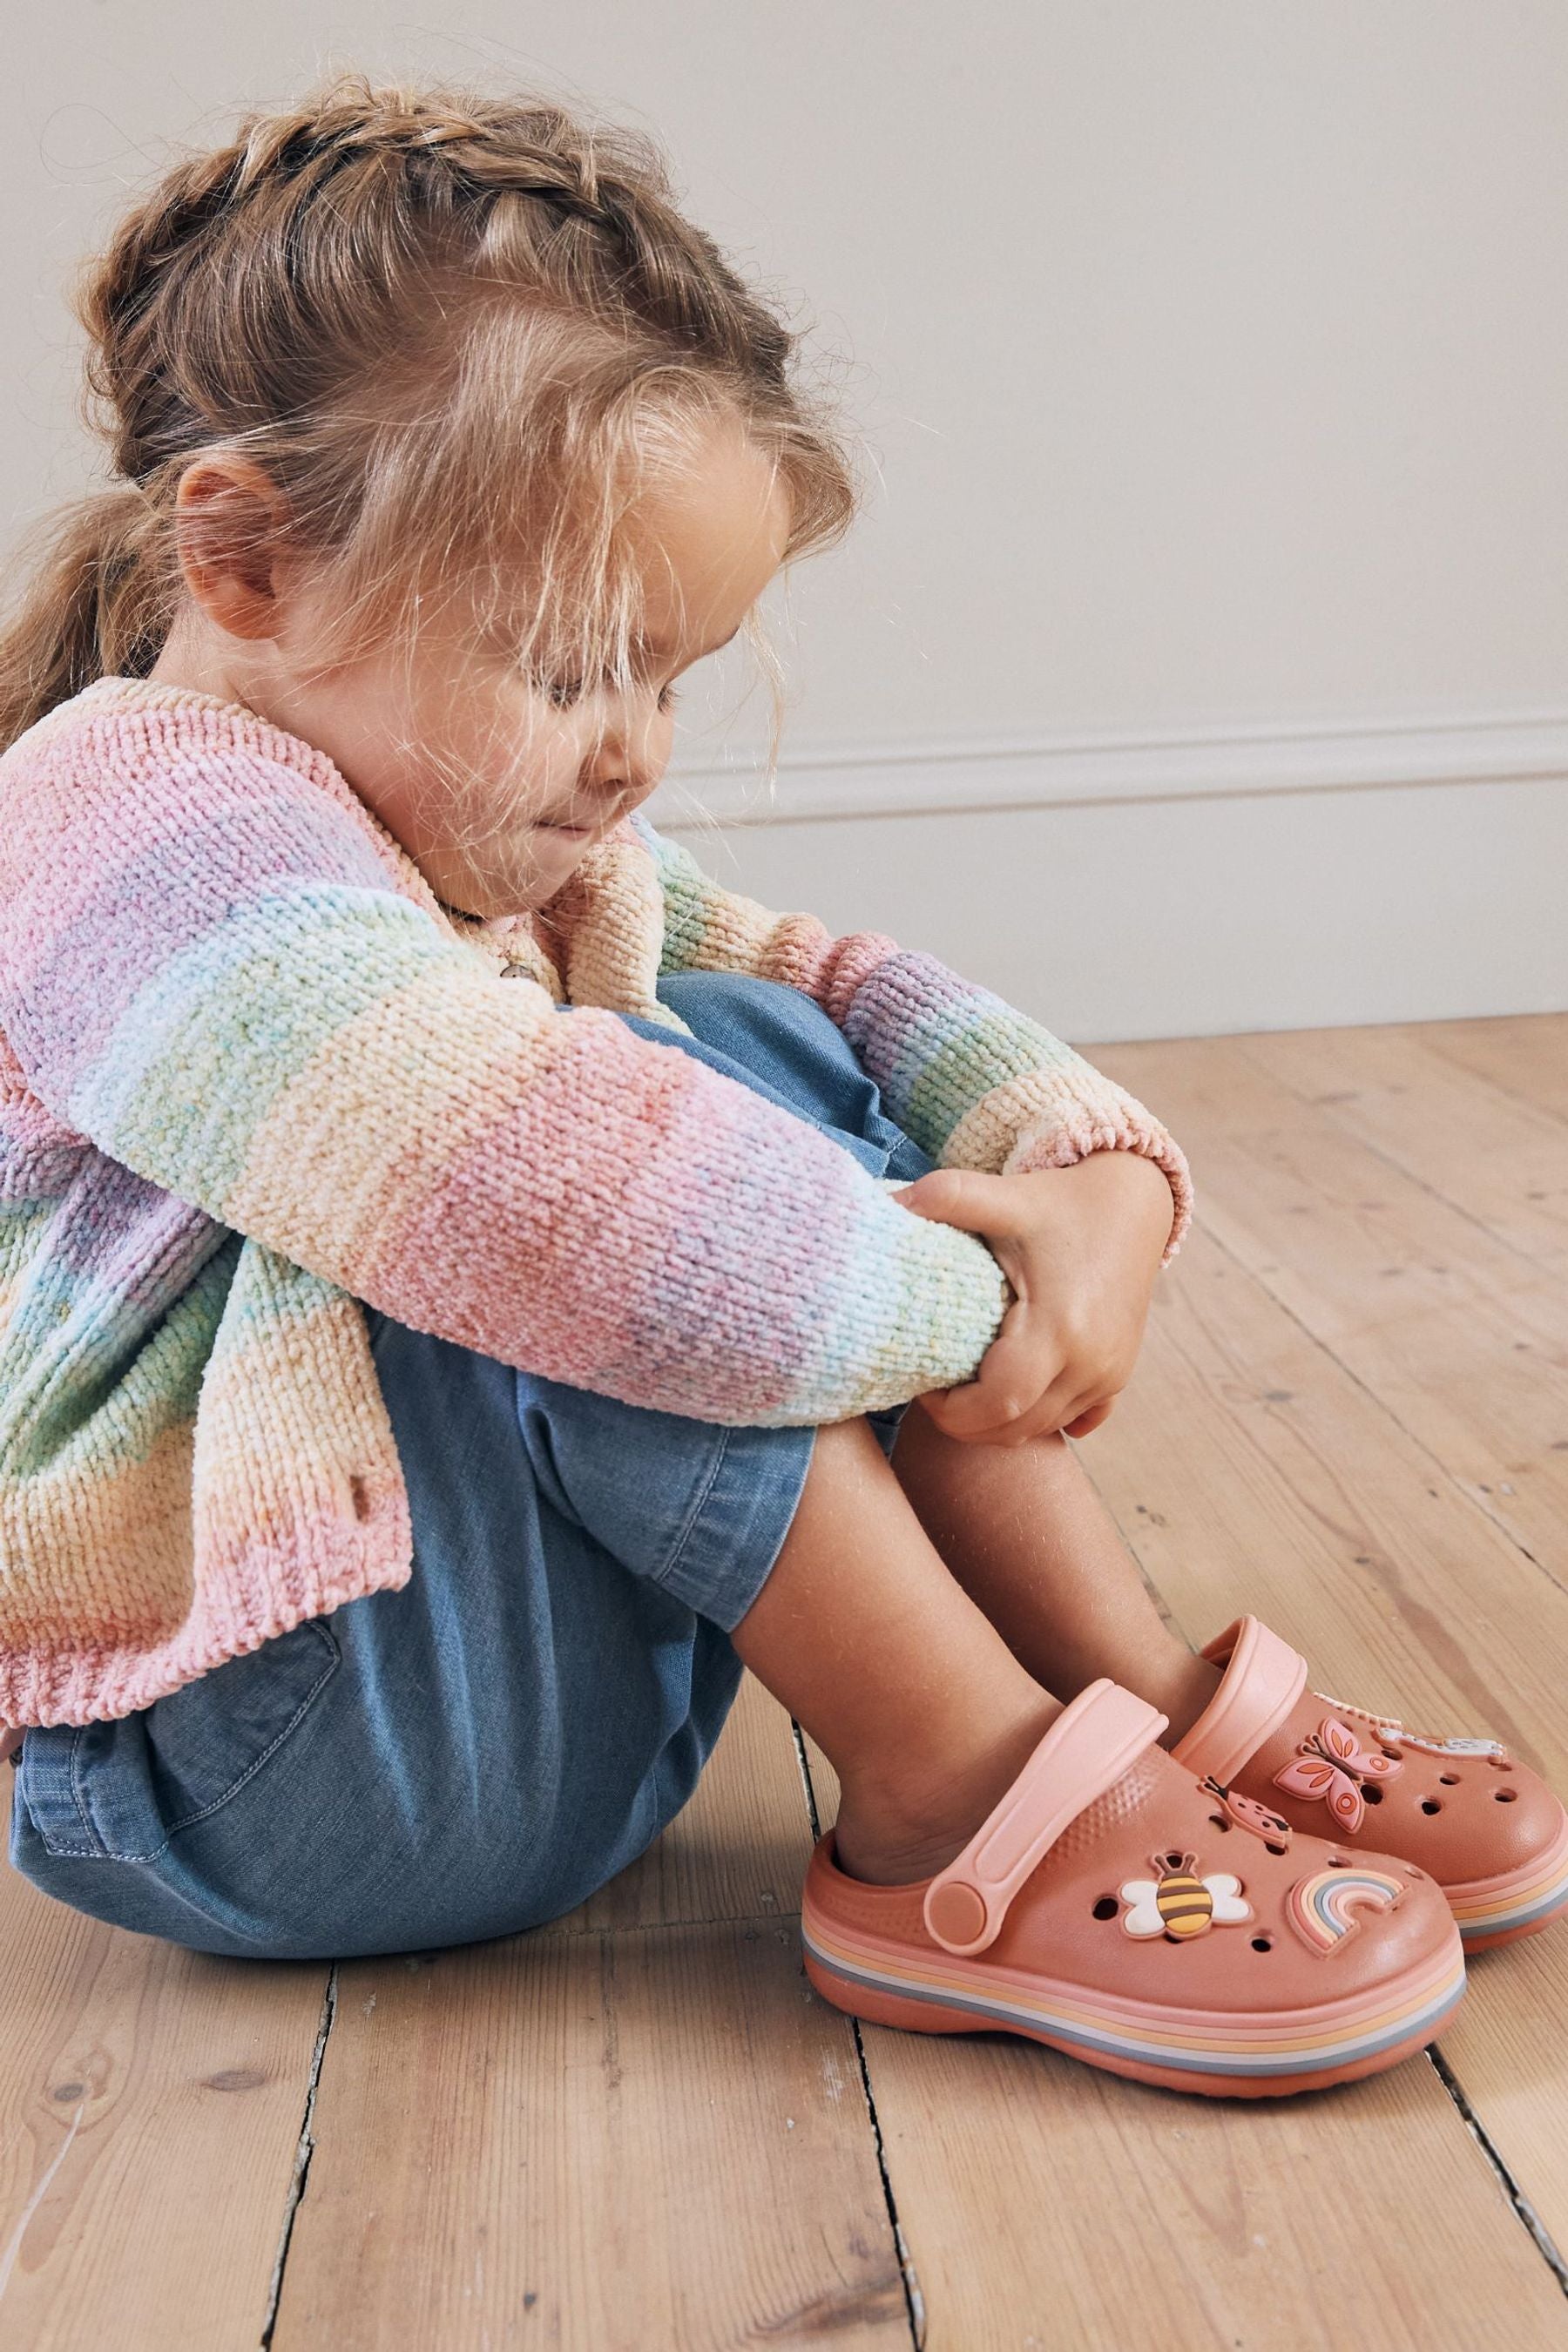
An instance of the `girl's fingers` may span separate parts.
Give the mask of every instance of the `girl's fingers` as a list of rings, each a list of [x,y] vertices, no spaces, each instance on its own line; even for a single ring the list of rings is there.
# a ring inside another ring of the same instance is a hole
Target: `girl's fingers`
[[[1012,1448],[1062,1431],[1074,1438],[1087,1435],[1100,1425],[1112,1411],[1116,1399],[1079,1396],[1064,1407],[1047,1399],[1026,1415],[983,1421],[976,1411],[971,1412],[968,1400],[978,1400],[984,1383],[977,1381],[954,1390],[924,1392],[918,1400],[945,1433],[963,1442],[993,1444]],[[950,1400],[965,1400],[963,1409],[954,1413]]]
[[[1009,1330],[1014,1317],[1011,1309],[984,1359],[977,1380],[940,1392],[929,1391],[921,1399],[942,1432],[956,1438],[979,1441],[1005,1439],[1016,1430],[1020,1436],[1030,1433],[1043,1399],[1039,1392],[1040,1370],[1038,1342],[1032,1342],[1020,1324]]]
[[[1005,1446],[1021,1445],[1058,1432],[1071,1416],[1089,1411],[1097,1400],[1085,1396],[1067,1405],[1043,1399],[1023,1414],[993,1409],[987,1414],[980,1412],[977,1383],[974,1410],[965,1410],[962,1417],[951,1416],[941,1423],[950,1434],[965,1441]],[[952,1392],[969,1398],[970,1391]]]
[[[1043,1397],[1025,1425],[1025,1436],[1032,1438],[1054,1434],[1068,1427],[1073,1420],[1086,1416],[1100,1402],[1099,1391],[1080,1391],[1072,1387],[1066,1390],[1058,1387]]]
[[[940,1429],[947,1435],[962,1441],[983,1442],[995,1440],[1015,1424],[1013,1416],[999,1409],[985,1382],[978,1381],[941,1392],[927,1392],[920,1399]]]
[[[988,1441],[1002,1446],[1020,1445],[1064,1431],[1070,1434],[1085,1433],[1109,1413],[1114,1400],[1098,1387],[1084,1390],[1059,1382],[1044,1395],[1030,1412],[994,1433]]]
[[[1060,1431],[1070,1420],[1089,1411],[1103,1397],[1103,1387],[1098,1384],[1085,1389],[1080,1367],[1067,1365],[1015,1426],[1018,1442]]]
[[[903,1189],[892,1192],[889,1196],[915,1213],[984,1236],[1011,1234],[1023,1229],[1023,1211],[1017,1186],[1009,1180],[973,1171],[950,1169],[931,1171]]]

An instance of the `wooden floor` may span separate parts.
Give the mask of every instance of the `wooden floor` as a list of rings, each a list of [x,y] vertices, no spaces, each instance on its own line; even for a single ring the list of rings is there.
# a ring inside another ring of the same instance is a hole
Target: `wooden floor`
[[[832,1818],[825,1772],[804,1778],[788,1719],[750,1685],[697,1801],[645,1862],[556,1928],[479,1947],[326,1966],[229,1963],[100,1927],[53,1904],[1,1867],[0,2342],[9,2347],[329,2347],[689,2352],[739,2346],[1000,2347],[1368,2347],[1373,2352],[1568,2346],[1568,1927],[1475,1962],[1468,2002],[1437,2052],[1365,2084],[1257,2109],[1135,2088],[1006,2037],[945,2042],[856,2027],[811,1995],[800,1969],[796,1906],[815,1808]],[[1083,1455],[1173,1621],[1198,1641],[1248,1607],[1310,1654],[1317,1684],[1426,1726],[1498,1733],[1568,1790],[1568,1016],[1106,1048],[1095,1057],[1167,1117],[1194,1160],[1202,1224],[1160,1289],[1139,1384]]]

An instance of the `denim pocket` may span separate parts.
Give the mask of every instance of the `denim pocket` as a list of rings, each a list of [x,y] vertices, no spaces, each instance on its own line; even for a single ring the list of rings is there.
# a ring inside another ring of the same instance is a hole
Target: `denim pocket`
[[[28,1728],[17,1769],[18,1793],[47,1851],[53,1855],[138,1862],[152,1860],[176,1832],[218,1811],[274,1756],[312,1706],[341,1663],[341,1645],[326,1621],[309,1619],[242,1656],[232,1658],[135,1714],[113,1721]]]

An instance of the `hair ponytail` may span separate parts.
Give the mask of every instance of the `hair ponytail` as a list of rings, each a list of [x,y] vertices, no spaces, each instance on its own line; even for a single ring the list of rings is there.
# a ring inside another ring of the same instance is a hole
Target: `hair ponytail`
[[[134,485],[125,484],[89,495],[46,519],[22,545],[22,562],[33,561],[25,590],[0,632],[0,751],[49,710],[105,673],[138,675],[152,667],[162,640],[161,611],[150,608],[153,577],[145,546],[151,523],[144,499]]]

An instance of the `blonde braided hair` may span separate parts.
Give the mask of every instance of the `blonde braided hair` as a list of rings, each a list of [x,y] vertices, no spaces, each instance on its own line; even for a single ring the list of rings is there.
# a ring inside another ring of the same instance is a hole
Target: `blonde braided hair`
[[[247,453],[282,491],[288,541],[331,569],[342,648],[416,628],[423,601],[462,592],[487,625],[511,629],[521,660],[572,658],[624,677],[637,614],[619,524],[639,485],[689,462],[707,426],[737,422],[789,488],[793,517],[785,561],[840,539],[857,510],[859,489],[826,405],[796,379],[797,335],[678,206],[660,151],[644,132],[585,119],[550,100],[439,87],[384,87],[347,73],[291,110],[247,115],[227,145],[179,161],[123,218],[75,290],[89,337],[88,415],[109,446],[113,483],[45,520],[37,568],[0,638],[0,748],[97,675],[144,675],[155,661],[183,595],[174,503],[181,476],[197,455],[219,448]],[[754,614],[745,631],[773,687],[773,751],[779,735],[779,671]]]

